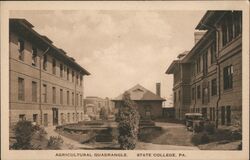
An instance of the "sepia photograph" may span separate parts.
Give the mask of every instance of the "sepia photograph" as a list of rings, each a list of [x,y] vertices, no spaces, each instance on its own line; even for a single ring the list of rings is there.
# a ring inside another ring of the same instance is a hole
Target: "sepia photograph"
[[[238,159],[234,157],[228,158],[229,154],[238,154],[240,159],[247,159],[249,124],[249,88],[249,81],[248,77],[249,69],[248,45],[244,39],[249,38],[249,27],[245,18],[250,13],[239,7],[224,9],[213,8],[189,9],[174,8],[169,9],[161,8],[156,9],[131,7],[110,8],[105,6],[101,7],[95,3],[89,8],[66,8],[48,7],[47,10],[41,2],[42,10],[36,7],[28,9],[8,6],[5,13],[6,41],[5,46],[8,52],[1,52],[1,61],[5,61],[3,57],[7,59],[6,65],[1,65],[1,69],[6,71],[0,77],[8,76],[1,85],[1,94],[6,93],[5,107],[1,107],[2,127],[2,138],[5,130],[5,159],[13,159],[8,158],[10,153],[17,159],[52,159],[73,159],[77,158],[102,159],[166,159],[192,159],[187,155],[195,156],[195,152],[200,153],[195,159],[199,159],[203,152],[207,155],[211,155],[211,151],[218,155],[223,154],[217,159]],[[8,92],[2,89],[3,84],[8,87]],[[40,152],[44,155],[40,157],[33,157]],[[26,158],[24,153],[31,153]],[[24,154],[19,157],[14,154]],[[3,114],[5,118],[3,123]]]

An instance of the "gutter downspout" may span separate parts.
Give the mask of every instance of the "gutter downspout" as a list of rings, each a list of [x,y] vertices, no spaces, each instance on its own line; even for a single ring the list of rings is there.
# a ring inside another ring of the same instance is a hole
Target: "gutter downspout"
[[[221,75],[220,71],[221,73],[220,68],[220,63],[218,58],[219,52],[219,47],[220,33],[218,29],[216,27],[203,24],[202,22],[201,24],[211,29],[216,31],[215,40],[216,38],[216,54],[215,58],[216,58],[217,71],[218,75],[217,74],[218,80],[218,98],[216,104],[216,128],[218,128],[219,118],[218,120],[219,112],[219,104],[221,97],[221,84],[220,80],[221,82],[220,73]],[[218,35],[218,39],[217,37],[216,35]]]
[[[49,51],[50,47],[48,47],[47,50],[46,50],[41,54],[39,68],[40,68],[39,71],[39,77],[40,85],[39,89],[40,93],[39,103],[40,117],[40,125],[42,125],[43,119],[43,113],[41,103],[42,103],[41,99],[42,89],[41,91],[42,86],[41,82],[42,84],[42,78],[41,80],[42,76],[42,67],[41,60],[44,55]]]

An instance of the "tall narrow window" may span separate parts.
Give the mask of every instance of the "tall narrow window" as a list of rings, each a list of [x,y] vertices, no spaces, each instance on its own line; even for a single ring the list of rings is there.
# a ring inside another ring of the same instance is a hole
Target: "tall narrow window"
[[[199,84],[197,87],[197,99],[200,99],[201,95],[201,89]]]
[[[176,102],[176,92],[174,92],[174,102]]]
[[[76,106],[78,106],[78,92],[76,95]]]
[[[74,82],[74,71],[72,71],[72,82]]]
[[[76,76],[76,84],[78,84],[79,77],[77,73]]]
[[[196,99],[195,98],[195,88],[192,88],[192,100]]]
[[[67,80],[69,80],[69,68],[67,68]]]
[[[82,95],[80,95],[80,104],[82,107]]]
[[[18,46],[19,58],[18,56],[19,60],[25,61],[24,60],[24,40],[20,39],[18,39]]]
[[[83,76],[81,74],[80,79],[80,86],[82,86]]]
[[[43,92],[42,90],[43,102],[46,103],[47,103],[47,85],[45,84],[43,84]]]
[[[74,92],[72,92],[72,105],[74,105]]]
[[[67,91],[67,105],[69,105],[69,91]]]
[[[201,56],[198,56],[197,60],[196,61],[196,68],[198,74],[201,70]]]
[[[37,102],[37,82],[32,81],[32,100],[33,102]]]
[[[56,60],[54,58],[52,61],[52,73],[55,74],[56,74]]]
[[[47,55],[44,55],[43,58],[43,69],[46,70],[47,70]]]
[[[25,96],[23,95],[25,95],[24,88],[24,79],[22,78],[18,78],[18,100],[20,100],[24,101],[25,100]]]
[[[33,66],[37,66],[37,48],[36,47],[32,47],[32,64]]]
[[[216,41],[212,43],[211,48],[211,53],[210,51],[211,55],[211,64],[215,63],[216,61]]]
[[[225,67],[223,71],[224,85],[224,90],[230,89],[233,88],[233,66],[231,65],[226,67]]]
[[[63,89],[60,89],[60,104],[63,104]]]
[[[60,64],[60,77],[63,77],[63,64]]]
[[[52,98],[54,100],[52,100],[55,105],[56,103],[56,88],[54,87],[52,87],[52,95],[53,93]]]
[[[217,83],[216,78],[212,80],[211,83],[211,96],[217,95]]]
[[[206,75],[207,75],[208,71],[207,58],[207,50],[203,55],[203,74]]]

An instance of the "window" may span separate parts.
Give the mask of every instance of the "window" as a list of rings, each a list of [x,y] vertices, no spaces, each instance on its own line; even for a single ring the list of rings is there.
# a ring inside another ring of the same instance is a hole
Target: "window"
[[[203,74],[206,75],[207,75],[208,71],[207,58],[207,54],[208,56],[207,52],[207,50],[203,55]]]
[[[64,114],[62,112],[60,118],[61,116],[61,124],[64,124]]]
[[[24,60],[24,40],[20,39],[18,39],[18,44],[19,58],[18,56],[19,60],[25,61]]]
[[[47,101],[47,85],[45,84],[43,84],[43,92],[42,90],[43,102],[46,103]]]
[[[223,71],[224,86],[224,90],[230,89],[233,88],[233,66],[231,65],[226,67],[225,67]]]
[[[37,82],[32,81],[32,100],[33,102],[37,102]]]
[[[176,102],[176,92],[174,92],[174,102]]]
[[[37,65],[37,48],[33,47],[32,48],[32,65],[35,66]]]
[[[33,114],[33,122],[37,123],[38,121],[38,114]]]
[[[19,121],[23,121],[27,119],[26,118],[25,114],[20,114],[19,117]]]
[[[201,57],[199,56],[196,61],[196,68],[198,74],[201,70]]]
[[[178,91],[179,101],[181,101],[181,91],[180,90]]]
[[[67,113],[67,121],[70,122],[70,113]]]
[[[44,55],[43,58],[43,69],[46,70],[47,70],[47,55]]]
[[[82,95],[80,95],[80,106],[82,106]]]
[[[69,105],[69,91],[67,91],[67,105]]]
[[[63,64],[60,64],[60,77],[63,77]]]
[[[235,37],[236,37],[241,34],[242,30],[242,12],[240,11],[232,11],[234,12],[229,12],[225,15],[223,20],[222,21],[221,27],[222,33],[222,43],[224,47],[228,42],[232,41]]]
[[[216,78],[212,80],[211,83],[211,96],[217,95],[217,82]]]
[[[72,82],[74,82],[74,71],[72,71]]]
[[[55,105],[56,103],[56,88],[54,87],[52,87],[52,100]]]
[[[54,58],[52,61],[52,73],[55,74],[56,74],[56,60]]]
[[[78,84],[79,77],[77,73],[76,76],[76,84]]]
[[[80,79],[80,86],[82,86],[83,76],[81,74]]]
[[[74,105],[74,92],[72,92],[72,105]]]
[[[200,99],[201,95],[201,88],[199,84],[197,87],[197,99]]]
[[[18,100],[20,100],[24,101],[25,100],[25,96],[23,95],[25,95],[24,88],[24,79],[22,78],[18,78]]]
[[[196,99],[195,98],[195,88],[192,88],[192,100]]]
[[[60,104],[63,104],[63,89],[60,89]]]
[[[202,91],[202,104],[206,104],[209,100],[208,93],[208,88],[206,87],[207,88],[203,88]]]
[[[69,68],[67,68],[67,80],[69,80]]]
[[[211,64],[215,63],[216,61],[216,41],[214,41],[211,46],[211,53],[210,51],[211,55]]]
[[[76,104],[78,107],[78,100],[79,102],[78,97],[79,99],[78,95],[79,96],[77,92],[76,97]]]
[[[225,125],[225,106],[222,106],[221,109],[221,125]]]
[[[226,106],[226,121],[227,125],[230,125],[231,123],[231,106]]]

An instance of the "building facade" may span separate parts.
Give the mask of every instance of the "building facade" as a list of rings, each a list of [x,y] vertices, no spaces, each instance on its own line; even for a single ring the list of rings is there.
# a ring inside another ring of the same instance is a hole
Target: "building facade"
[[[174,85],[173,89],[174,95],[174,104],[176,112],[176,118],[180,119],[184,119],[184,114],[188,112],[198,112],[203,114],[203,116],[221,126],[228,125],[241,125],[242,105],[242,11],[208,11],[200,21],[196,28],[198,30],[206,30],[205,34],[201,37],[190,51],[181,59],[173,61],[165,73],[174,75]]]
[[[74,61],[72,57],[67,56],[66,52],[54,46],[52,41],[45,36],[42,36],[33,29],[33,25],[24,19],[9,19],[9,75],[10,93],[9,106],[10,118],[9,116],[10,125],[15,124],[17,121],[25,119],[37,124],[45,126],[58,125],[69,123],[73,123],[82,120],[84,112],[83,107],[83,76],[91,74]]]
[[[152,119],[161,118],[162,116],[162,103],[166,100],[162,98],[158,95],[148,90],[142,86],[138,84],[137,85],[126,91],[130,94],[131,101],[132,100],[136,103],[138,112],[139,112],[141,118],[145,119],[149,118]],[[118,113],[118,109],[122,106],[123,100],[123,95],[121,95],[116,98],[112,100],[115,102],[115,107]],[[155,86],[159,89],[156,89],[156,93],[160,93],[161,92],[157,90],[160,89],[159,84],[158,84]]]

